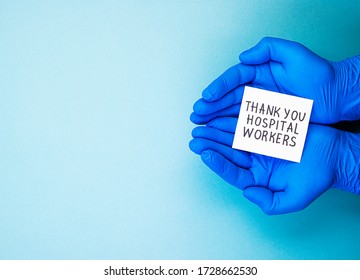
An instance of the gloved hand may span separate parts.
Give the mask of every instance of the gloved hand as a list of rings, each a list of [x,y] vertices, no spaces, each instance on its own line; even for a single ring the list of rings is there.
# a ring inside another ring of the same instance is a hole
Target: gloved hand
[[[252,153],[231,149],[235,131],[237,119],[228,117],[226,118],[216,118],[205,126],[196,127],[192,133],[194,138],[189,145],[191,150],[200,155],[205,164],[226,181],[242,190],[245,197],[256,204],[267,214],[282,214],[301,210],[306,207],[320,195],[328,189],[332,187],[359,194],[360,190],[359,184],[360,168],[360,134],[354,134],[338,130],[332,127],[310,124],[301,162],[297,163]]]
[[[298,96],[314,100],[310,122],[321,124],[332,124],[340,121],[360,119],[360,55],[337,63],[329,61],[318,56],[302,45],[298,43],[276,38],[264,38],[254,47],[244,52],[240,56],[241,63],[230,68],[214,81],[203,91],[203,98],[194,103],[194,112],[191,116],[191,120],[197,124],[204,124],[215,117],[222,116],[237,116],[243,93],[243,86],[246,85]]]

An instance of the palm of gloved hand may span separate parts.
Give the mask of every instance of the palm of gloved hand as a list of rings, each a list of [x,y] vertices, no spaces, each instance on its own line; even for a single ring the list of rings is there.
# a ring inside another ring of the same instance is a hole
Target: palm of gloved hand
[[[302,45],[294,42],[273,38],[264,38],[254,47],[240,55],[242,63],[234,66],[227,70],[204,90],[203,97],[194,104],[194,112],[191,117],[193,123],[203,124],[218,116],[237,116],[243,93],[243,86],[246,85],[298,96],[314,100],[314,104],[310,122],[322,124],[329,124],[344,120],[355,118],[348,108],[354,107],[349,89],[354,87],[342,74],[342,63],[333,63],[318,56]],[[351,72],[346,74],[351,77]],[[351,113],[343,113],[348,111]]]
[[[245,197],[256,204],[267,214],[282,214],[297,211],[306,207],[320,195],[335,184],[338,178],[336,174],[341,174],[343,167],[338,158],[340,144],[343,140],[343,132],[330,127],[315,125],[310,125],[301,163],[296,163],[274,158],[232,149],[231,149],[237,118],[218,118],[211,122],[205,127],[198,127],[193,130],[193,139],[190,143],[190,148],[196,153],[201,155],[202,159],[212,170],[229,183],[243,190]]]

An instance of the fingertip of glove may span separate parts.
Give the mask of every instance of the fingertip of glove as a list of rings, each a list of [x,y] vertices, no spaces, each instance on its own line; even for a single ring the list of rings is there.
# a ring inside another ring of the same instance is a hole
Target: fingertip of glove
[[[239,54],[239,60],[241,63],[245,63],[246,65],[247,61],[247,57],[250,52],[250,50],[246,50]]]
[[[198,137],[198,133],[201,128],[202,127],[198,126],[194,128],[191,133],[192,137],[194,138]]]
[[[243,196],[251,202],[257,205],[261,208],[262,208],[261,205],[262,204],[260,199],[259,198],[257,194],[256,196],[256,189],[253,187],[248,187],[243,190]]]
[[[194,141],[196,139],[191,139],[193,140],[190,140],[188,145],[190,150],[194,152],[195,152],[194,149],[195,144]]]
[[[203,103],[202,99],[200,99],[196,101],[193,106],[193,111],[196,113],[201,114],[202,108],[203,108],[202,103]]]
[[[201,153],[201,157],[204,162],[211,162],[211,160],[212,156],[210,151],[208,150],[206,150]]]
[[[214,97],[214,93],[212,92],[207,88],[204,91],[203,89],[202,96],[206,101],[213,101]]]
[[[198,124],[198,119],[197,121],[198,117],[197,119],[197,114],[193,112],[192,114],[191,112],[190,118],[189,118],[192,123],[197,124]]]
[[[202,139],[195,138],[193,139],[189,142],[189,146],[190,150],[197,154],[201,154],[204,148],[204,146],[201,140]]]
[[[246,199],[250,200],[251,195],[249,195],[249,191],[247,190],[250,188],[245,188],[243,191],[243,195]]]

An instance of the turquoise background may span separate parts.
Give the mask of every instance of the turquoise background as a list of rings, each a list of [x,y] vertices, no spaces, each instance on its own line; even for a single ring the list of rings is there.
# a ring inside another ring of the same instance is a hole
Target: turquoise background
[[[336,190],[330,190],[304,211],[281,216],[267,216],[243,197],[241,192],[225,183],[208,169],[188,148],[192,127],[189,118],[193,103],[200,97],[202,89],[227,68],[238,62],[238,54],[253,45],[264,36],[277,36],[301,42],[327,59],[338,60],[360,53],[360,1],[264,1],[183,0],[179,1],[10,1],[0,1],[0,259],[360,259],[360,197]]]

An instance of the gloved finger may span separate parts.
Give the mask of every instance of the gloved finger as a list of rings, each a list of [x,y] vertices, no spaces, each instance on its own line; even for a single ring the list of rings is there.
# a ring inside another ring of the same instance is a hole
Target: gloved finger
[[[217,117],[238,117],[240,109],[240,104],[236,104],[232,106],[217,112],[207,115],[200,115],[194,112],[190,115],[190,119],[193,123],[198,124],[205,124]]]
[[[238,118],[230,117],[218,117],[220,118],[216,118],[207,123],[207,127],[210,127],[218,129],[226,132],[235,133],[236,128],[237,124]]]
[[[266,37],[261,39],[259,43],[253,47],[241,53],[239,57],[241,62],[245,64],[253,65],[257,65],[265,63],[271,60],[276,61],[281,63],[285,63],[290,60],[294,59],[293,54],[306,49],[307,48],[298,43],[290,41],[283,39],[270,37]]]
[[[238,64],[231,67],[216,79],[202,92],[202,96],[206,101],[211,102],[215,101],[219,99],[227,93],[237,87],[245,84],[250,82],[254,79],[255,75],[255,68],[251,66],[240,64]]]
[[[266,188],[260,187],[249,187],[244,190],[243,195],[252,202],[259,206],[263,211],[265,213],[269,215],[282,214],[298,211],[304,209],[307,205],[300,203],[301,200],[294,199],[289,192],[283,191],[274,192]]]
[[[202,126],[200,126],[193,129],[192,134],[193,138],[204,138],[210,140],[212,140],[218,143],[231,147],[233,142],[234,134],[225,132],[222,131],[214,128]]]
[[[193,107],[194,112],[200,115],[207,115],[224,109],[240,103],[242,99],[244,90],[244,86],[243,85],[233,89],[218,100],[211,102],[209,102],[204,99],[200,99],[196,102],[195,103]]]
[[[247,187],[253,185],[254,179],[252,173],[248,170],[241,168],[237,166],[233,163],[220,154],[214,151],[210,150],[206,150],[201,153],[201,157],[203,161],[206,165],[223,179],[227,182],[242,190]]]
[[[241,151],[233,149],[225,145],[220,144],[211,140],[200,138],[195,138],[190,141],[189,146],[192,151],[197,154],[201,154],[204,150],[211,150],[216,152],[220,154],[227,159],[236,165],[243,168],[247,169],[251,167],[252,162],[250,156],[248,152]]]

